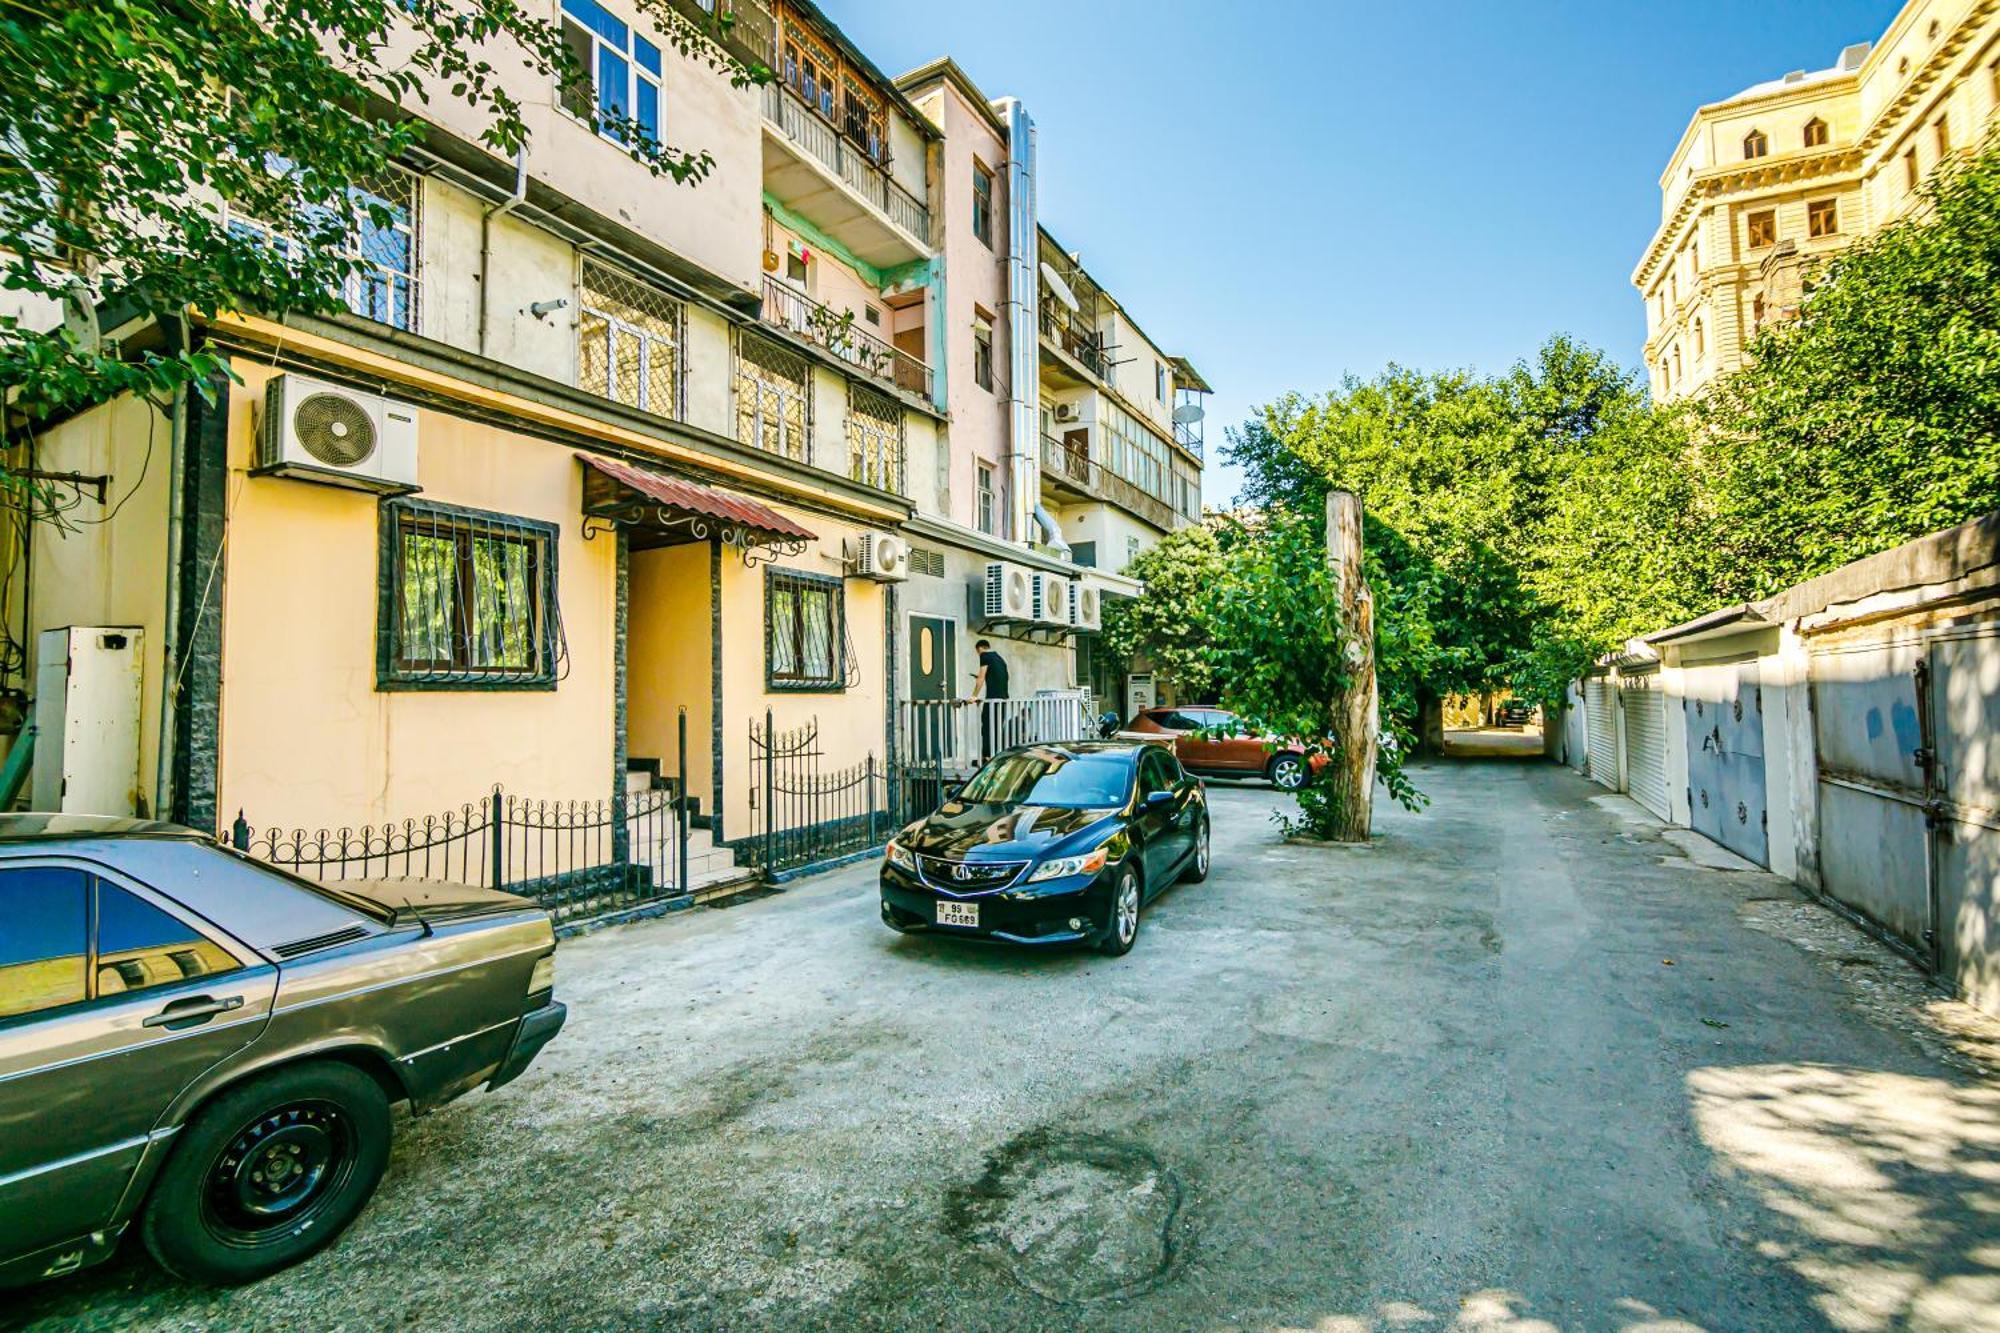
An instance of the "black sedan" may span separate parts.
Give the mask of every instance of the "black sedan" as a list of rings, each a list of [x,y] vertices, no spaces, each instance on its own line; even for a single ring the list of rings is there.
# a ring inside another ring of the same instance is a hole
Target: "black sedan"
[[[936,813],[906,828],[889,845],[881,876],[881,909],[884,923],[901,932],[934,931],[1029,944],[1088,943],[1113,956],[1127,953],[1138,936],[1142,906],[1178,879],[1204,880],[1210,866],[1210,821],[1203,785],[1183,771],[1171,750],[1155,743],[1090,741],[1046,744],[1006,751],[989,761]]]

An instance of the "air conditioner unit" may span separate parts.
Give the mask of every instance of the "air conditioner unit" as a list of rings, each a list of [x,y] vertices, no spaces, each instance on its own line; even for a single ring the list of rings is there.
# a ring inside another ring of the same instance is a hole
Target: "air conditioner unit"
[[[294,374],[280,374],[267,384],[260,427],[257,474],[282,476],[382,493],[405,493],[417,490],[417,414],[411,405]]]
[[[1060,423],[1074,423],[1081,420],[1081,405],[1077,403],[1058,403],[1054,410],[1054,420]]]
[[[1101,629],[1102,592],[1096,584],[1078,580],[1071,584],[1071,622],[1078,629],[1095,631]]]
[[[869,532],[862,535],[857,544],[854,571],[861,576],[883,582],[900,582],[908,579],[910,571],[910,548],[908,542],[895,535]]]
[[[1066,577],[1047,573],[1041,573],[1036,575],[1036,595],[1035,620],[1040,624],[1067,626],[1072,624],[1072,581]]]
[[[1034,583],[1030,571],[1011,562],[988,562],[985,568],[982,606],[985,619],[1028,621],[1034,619]]]

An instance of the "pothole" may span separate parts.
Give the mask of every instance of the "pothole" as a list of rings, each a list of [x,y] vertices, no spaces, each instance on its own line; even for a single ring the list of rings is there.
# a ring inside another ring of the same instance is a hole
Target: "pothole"
[[[1108,1136],[1060,1134],[1037,1130],[1017,1138],[988,1157],[986,1172],[976,1182],[953,1191],[946,1208],[946,1226],[961,1243],[1041,1297],[1067,1304],[1130,1295],[1163,1279],[1174,1266],[1183,1191],[1175,1174],[1142,1145]]]

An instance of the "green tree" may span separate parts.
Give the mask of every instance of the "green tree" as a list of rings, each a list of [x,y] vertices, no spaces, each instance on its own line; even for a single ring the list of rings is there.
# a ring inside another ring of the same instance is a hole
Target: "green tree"
[[[710,156],[653,140],[631,118],[598,115],[588,79],[544,9],[509,0],[39,0],[0,1],[0,284],[71,317],[53,329],[0,317],[0,379],[15,405],[33,414],[136,392],[159,394],[203,383],[222,368],[212,354],[173,345],[137,353],[92,337],[90,310],[111,299],[124,314],[176,321],[188,311],[327,312],[340,308],[344,284],[367,266],[352,244],[364,225],[387,226],[390,210],[359,186],[423,136],[422,126],[404,111],[440,97],[467,104],[484,120],[483,143],[497,153],[513,155],[528,137],[520,101],[505,88],[509,66],[552,81],[640,164],[674,182],[699,182],[712,168]],[[769,77],[728,52],[729,19],[696,24],[660,0],[637,0],[671,45],[724,71],[740,86]],[[218,205],[224,200],[257,228],[225,226]]]
[[[1128,662],[1142,655],[1171,680],[1180,696],[1192,699],[1208,698],[1214,682],[1211,653],[1214,638],[1212,623],[1215,589],[1225,569],[1224,542],[1217,528],[1205,524],[1179,529],[1140,554],[1124,572],[1146,585],[1141,598],[1112,598],[1104,602],[1102,632],[1103,647],[1114,659]]]
[[[1820,572],[2000,508],[2000,133],[1969,160],[1949,162],[1926,183],[1919,212],[1862,240],[1807,276],[1808,291],[1797,317],[1768,326],[1751,344],[1749,365],[1720,382],[1698,407],[1706,437],[1697,464],[1714,510],[1719,589],[1730,600],[1765,595]]]

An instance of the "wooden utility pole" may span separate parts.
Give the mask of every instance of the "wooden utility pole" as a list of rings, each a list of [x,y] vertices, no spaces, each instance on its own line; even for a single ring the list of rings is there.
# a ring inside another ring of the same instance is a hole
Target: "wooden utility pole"
[[[1338,756],[1320,780],[1333,786],[1339,808],[1339,841],[1366,842],[1371,837],[1378,711],[1372,596],[1363,576],[1363,509],[1356,494],[1337,489],[1327,496],[1327,526],[1328,560],[1338,583],[1342,624],[1345,630],[1348,685],[1335,705],[1332,726]]]

